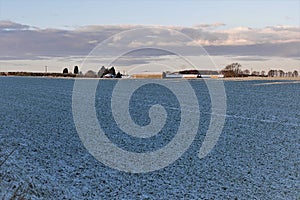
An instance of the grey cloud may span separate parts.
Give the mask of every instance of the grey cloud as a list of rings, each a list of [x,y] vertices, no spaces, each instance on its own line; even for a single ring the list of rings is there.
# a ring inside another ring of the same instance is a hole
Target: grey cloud
[[[299,57],[300,38],[298,37],[300,29],[299,27],[288,27],[281,26],[271,27],[267,27],[263,29],[239,28],[220,31],[212,31],[195,27],[165,27],[159,26],[151,32],[141,30],[138,34],[124,37],[120,35],[115,36],[112,40],[116,44],[107,44],[107,47],[100,54],[117,54],[126,51],[131,44],[133,50],[145,45],[155,43],[163,49],[170,47],[176,52],[185,52],[185,55],[203,55],[204,51],[199,51],[199,45],[204,47],[210,55],[264,56]],[[120,25],[110,26],[104,25],[100,26],[96,25],[75,28],[74,30],[39,29],[9,21],[0,21],[0,50],[1,60],[7,60],[11,58],[18,59],[39,59],[42,57],[58,57],[79,56],[83,57],[89,54],[99,43],[112,36],[118,33],[129,30],[142,28],[145,26],[139,25]],[[146,51],[134,51],[127,55],[132,57],[172,55],[174,53],[170,52],[149,49]],[[165,28],[178,31],[192,38],[194,44],[189,44],[173,36],[171,32],[161,31],[159,37],[154,33]],[[204,27],[222,26],[222,23],[210,25],[201,25]],[[118,46],[113,45],[118,44]]]
[[[192,27],[197,28],[205,29],[208,28],[215,28],[223,26],[227,25],[226,24],[219,22],[211,24],[198,24]]]
[[[0,60],[4,61],[5,60],[24,60],[28,59],[28,56],[0,56]],[[35,57],[30,57],[30,60],[47,60],[52,59],[52,57],[38,56],[33,56]]]
[[[244,56],[242,57],[236,57],[232,58],[235,60],[242,61],[266,61],[271,59],[265,57],[251,56]]]
[[[213,46],[208,46],[204,48],[208,51],[209,55],[230,55],[251,56],[268,56],[289,57],[300,57],[300,42],[294,42],[292,43],[282,43],[274,44],[272,43],[248,45],[234,46],[235,45]]]
[[[281,26],[280,26],[268,26],[265,28],[273,29],[271,30],[278,31],[288,31],[295,32],[299,33],[299,38],[300,36],[300,28],[298,27]]]
[[[141,58],[139,59],[119,59],[113,62],[112,65],[117,66],[123,66],[138,65],[147,64],[151,62],[146,60],[146,59]]]
[[[202,39],[200,40],[205,40],[211,43],[215,42],[220,41],[220,42],[228,39],[228,34],[224,33],[216,32],[210,32],[197,29],[189,28],[181,28],[183,29],[179,30],[181,32],[192,38],[193,40],[197,40]]]
[[[87,39],[88,40],[95,38],[100,39],[92,34],[77,34],[71,31],[53,30],[13,30],[9,31],[0,31],[0,44],[1,42],[0,53],[1,55],[10,56],[32,57],[39,56],[61,56],[78,55],[87,54],[95,45],[88,43]]]
[[[0,30],[26,30],[30,28],[30,26],[21,24],[7,20],[2,20],[4,21],[0,21]]]
[[[144,49],[138,49],[131,51],[127,53],[122,57],[126,57],[125,56],[130,58],[135,57],[150,57],[154,56],[154,57],[158,56],[173,55],[175,54],[172,52],[167,51],[162,49],[146,48],[142,48]]]

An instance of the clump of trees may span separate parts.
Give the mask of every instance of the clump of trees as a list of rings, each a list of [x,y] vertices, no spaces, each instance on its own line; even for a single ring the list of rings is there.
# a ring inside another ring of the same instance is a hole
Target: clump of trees
[[[84,77],[91,78],[97,78],[97,75],[94,71],[90,70],[88,71],[84,74]]]
[[[63,74],[68,74],[68,68],[64,68],[63,70]]]
[[[227,65],[223,70],[222,68],[221,72],[224,76],[225,77],[242,77],[243,75],[241,68],[242,67],[240,63],[234,63]]]
[[[299,75],[297,70],[292,71],[294,72],[288,71],[290,72],[285,72],[282,70],[271,70],[268,72],[268,76],[271,77],[298,77]]]
[[[116,71],[114,67],[113,66],[110,68],[105,68],[103,65],[98,72],[97,74],[99,78],[122,78],[122,74],[119,72],[116,73]]]
[[[68,68],[64,68],[63,71],[63,73],[66,77],[67,73],[68,75],[81,76],[82,76],[90,78],[122,78],[122,74],[119,72],[116,73],[116,71],[114,67],[109,68],[105,68],[103,65],[98,72],[99,73],[97,73],[92,70],[87,71],[84,75],[83,75],[81,71],[79,71],[79,67],[78,66],[74,66],[73,73],[74,74],[70,73],[70,72]]]
[[[77,75],[79,74],[79,70],[78,66],[74,66],[74,72],[73,73]]]
[[[225,77],[244,77],[251,76],[268,77],[266,76],[273,77],[298,77],[299,75],[298,71],[296,70],[292,71],[294,72],[288,71],[290,72],[285,72],[282,70],[269,70],[269,72],[267,74],[263,69],[261,72],[257,71],[253,71],[251,72],[247,69],[246,69],[242,71],[241,68],[242,68],[241,64],[237,63],[233,63],[228,65],[223,69],[222,68],[221,72],[224,76]]]
[[[116,71],[114,67],[113,66],[110,68],[105,68],[103,65],[97,73],[92,70],[87,71],[84,75],[83,75],[81,71],[79,71],[79,67],[78,66],[74,66],[73,73],[74,74],[70,73],[68,68],[64,68],[63,71],[63,73],[66,77],[67,73],[69,75],[82,76],[90,78],[122,78],[122,74],[119,72],[116,73]]]
[[[78,76],[80,74],[79,67],[78,66],[74,66],[73,72],[73,76],[74,75]],[[63,74],[66,74],[64,75],[68,74],[72,74],[69,70],[68,68],[64,68],[63,70]]]

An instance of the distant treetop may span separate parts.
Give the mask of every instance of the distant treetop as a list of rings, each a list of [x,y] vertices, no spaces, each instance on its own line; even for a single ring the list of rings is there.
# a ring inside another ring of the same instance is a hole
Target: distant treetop
[[[68,74],[68,68],[64,68],[63,70],[63,74]]]
[[[78,66],[74,66],[74,74],[78,74],[77,75],[79,74],[79,70]]]

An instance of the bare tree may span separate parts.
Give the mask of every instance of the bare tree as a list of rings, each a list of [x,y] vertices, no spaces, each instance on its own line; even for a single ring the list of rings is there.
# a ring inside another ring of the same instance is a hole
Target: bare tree
[[[278,70],[279,77],[284,77],[285,76],[285,72],[282,70]]]
[[[296,69],[293,73],[293,77],[298,77],[298,71]]]
[[[79,74],[79,70],[78,66],[74,66],[74,74]]]
[[[237,77],[242,75],[241,66],[242,68],[241,64],[237,63],[233,63],[229,65],[228,65],[222,70],[221,71],[222,75],[223,73],[225,77]]]
[[[63,74],[68,74],[68,68],[64,68],[63,70]]]
[[[84,76],[90,78],[96,78],[97,76],[96,72],[95,72],[91,70],[90,70],[86,72]]]
[[[259,76],[259,72],[257,71],[253,71],[251,75],[254,76]]]
[[[250,75],[250,70],[246,69],[243,71],[244,76],[245,75]]]
[[[275,70],[269,70],[268,75],[270,77],[274,77],[275,75]]]

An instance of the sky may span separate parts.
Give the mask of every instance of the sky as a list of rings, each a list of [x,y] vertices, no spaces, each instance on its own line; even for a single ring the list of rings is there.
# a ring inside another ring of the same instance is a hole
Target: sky
[[[49,1],[29,0],[25,1],[19,0],[1,0],[0,7],[1,7],[0,18],[4,20],[9,20],[42,28],[58,28],[73,27],[89,25],[133,24],[144,25],[166,25],[189,26],[206,23],[208,24],[220,22],[232,27],[238,26],[257,27],[280,25],[286,25],[299,26],[299,15],[300,3],[296,0],[280,0],[274,1],[270,0],[260,1],[257,0],[247,1],[240,0],[236,1],[229,1],[215,0],[209,1],[189,0],[185,1],[175,0],[115,0],[109,1],[87,0],[83,1],[79,0],[55,0]]]
[[[115,34],[134,29],[148,27],[164,29],[171,29],[187,35],[192,41],[178,41],[174,38],[166,37],[167,31],[158,31],[142,32],[138,34],[153,34],[161,40],[140,40],[139,35],[135,35],[135,38],[123,36],[118,48],[127,48],[121,45],[133,46],[137,48],[145,47],[145,43],[157,47],[171,47],[176,50],[180,44],[182,49],[187,52],[186,57],[200,66],[205,62],[204,68],[221,67],[232,62],[238,61],[246,67],[257,70],[267,70],[271,68],[282,68],[287,70],[300,69],[300,28],[300,0],[267,0],[263,1],[253,0],[226,1],[218,0],[205,1],[189,0],[185,1],[173,0],[148,1],[128,0],[103,1],[91,0],[82,1],[78,0],[57,0],[47,1],[29,0],[25,1],[19,0],[0,0],[0,71],[43,71],[45,65],[49,66],[50,71],[58,71],[67,66],[80,65],[91,52],[96,47],[102,42]],[[129,70],[139,64],[144,63],[152,64],[160,61],[167,65],[161,58],[170,59],[170,55],[159,55],[151,56],[146,60],[139,54],[132,59],[123,58],[120,70]],[[198,55],[193,52],[196,44],[202,46],[213,59],[214,64],[208,64]],[[103,62],[104,57],[109,55],[96,55],[99,63]],[[98,63],[96,59],[91,62]]]

